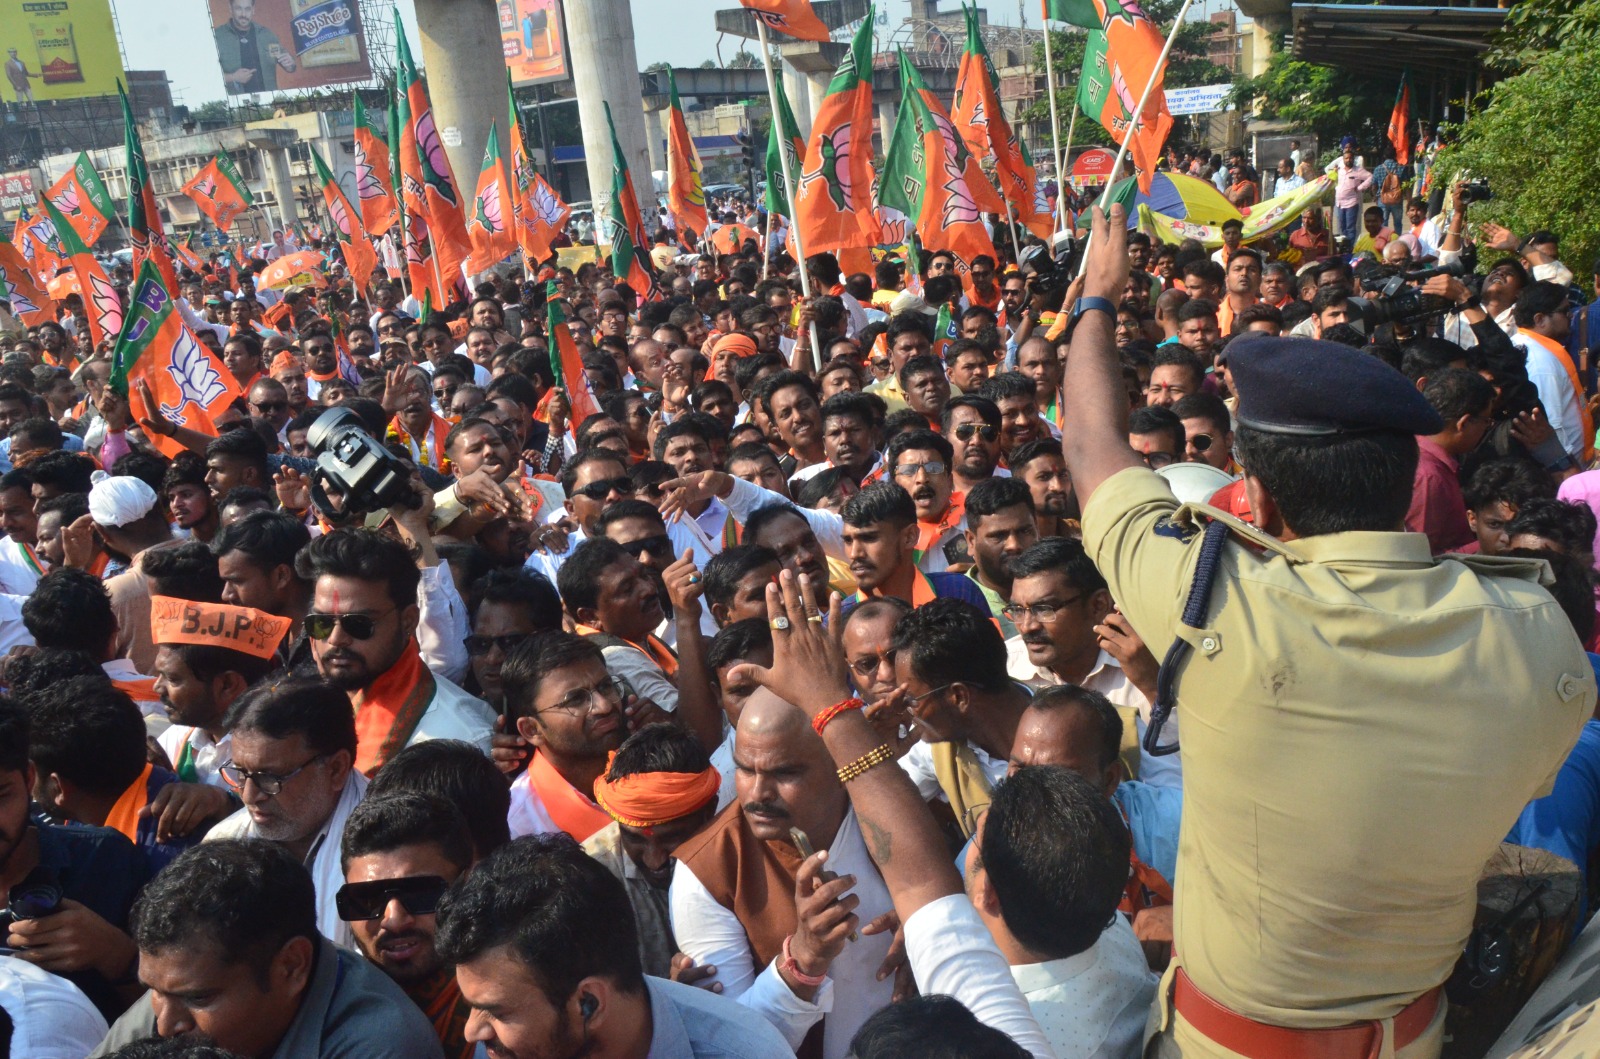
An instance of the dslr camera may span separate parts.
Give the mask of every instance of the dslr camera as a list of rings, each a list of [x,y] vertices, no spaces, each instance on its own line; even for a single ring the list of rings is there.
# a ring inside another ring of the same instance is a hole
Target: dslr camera
[[[311,498],[323,516],[334,525],[349,525],[370,512],[397,506],[420,507],[422,501],[411,484],[412,468],[369,434],[359,416],[349,409],[334,406],[322,413],[307,431],[307,442],[317,462],[312,477]]]
[[[1478,177],[1462,182],[1462,199],[1465,204],[1488,201],[1495,197],[1487,177]]]

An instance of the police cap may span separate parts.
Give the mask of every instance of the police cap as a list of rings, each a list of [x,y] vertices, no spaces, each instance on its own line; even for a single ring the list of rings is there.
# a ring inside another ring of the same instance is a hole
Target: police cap
[[[1370,354],[1336,343],[1293,337],[1278,338],[1257,333],[1237,336],[1228,346],[1228,365],[1238,398],[1236,416],[1238,425],[1263,432],[1304,436],[1324,436],[1386,431],[1419,435],[1433,435],[1444,429],[1442,419],[1405,376]]]

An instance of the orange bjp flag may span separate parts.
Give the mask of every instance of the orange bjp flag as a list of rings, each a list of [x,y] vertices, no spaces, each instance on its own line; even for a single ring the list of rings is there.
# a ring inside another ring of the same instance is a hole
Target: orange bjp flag
[[[194,201],[197,207],[223,232],[229,231],[235,218],[253,205],[253,199],[243,179],[227,155],[216,156],[181,188],[182,192]]]
[[[698,237],[704,236],[709,226],[703,182],[703,167],[689,131],[677,88],[675,76],[670,68],[667,72],[669,88],[669,131],[667,147],[667,169],[668,175],[667,206],[681,234],[690,230]]]
[[[398,221],[398,213],[395,191],[390,179],[391,161],[388,146],[376,133],[367,117],[360,96],[356,93],[354,102],[353,154],[361,221],[368,235],[374,239],[378,239]]]
[[[1120,145],[1131,132],[1133,137],[1126,147],[1139,171],[1139,188],[1148,194],[1173,119],[1167,107],[1164,90],[1164,36],[1135,0],[1092,0],[1101,16],[1101,31],[1091,31],[1080,78],[1079,101],[1085,112],[1100,122]],[[1141,113],[1134,115],[1147,85],[1151,88]]]
[[[45,192],[45,196],[72,227],[86,246],[92,246],[109,225],[115,209],[112,201],[86,153],[80,153],[72,168]]]
[[[0,237],[0,299],[9,302],[13,315],[30,327],[55,319],[53,300],[35,282],[20,251],[7,239]]]
[[[770,29],[801,40],[824,42],[831,39],[831,32],[814,11],[809,0],[740,0],[741,4]],[[871,25],[870,13],[866,24]]]
[[[512,191],[502,156],[496,123],[491,122],[485,152],[467,225],[467,233],[474,249],[467,266],[474,273],[488,270],[517,251],[518,245],[515,232],[511,228],[514,218]]]
[[[358,292],[365,294],[369,287],[372,274],[377,266],[377,254],[353,207],[316,150],[312,147],[311,152],[322,187],[325,204],[332,222],[335,236],[345,260],[346,266],[357,285]]]
[[[465,228],[464,203],[435,123],[428,92],[415,66],[396,7],[397,59],[397,86],[403,86],[409,119],[402,131],[402,172],[407,195],[418,199],[431,236],[442,288],[436,309],[464,297],[467,289],[462,268],[473,250]]]
[[[586,419],[601,412],[583,366],[581,355],[571,334],[555,281],[549,281],[546,288],[547,308],[547,333],[549,340],[549,355],[556,388],[561,388],[567,397],[571,412],[568,422],[570,432],[575,436],[579,428]]]
[[[802,249],[807,255],[849,247],[871,247],[879,242],[880,227],[873,198],[874,173],[872,163],[873,108],[872,87],[872,10],[869,4],[868,15],[855,36],[818,109],[795,193],[795,219]]]
[[[1410,93],[1408,79],[1403,72],[1401,83],[1386,131],[1387,138],[1395,149],[1396,161],[1401,165],[1409,165],[1411,156],[1410,103]]]
[[[117,338],[108,386],[128,397],[133,418],[155,418],[145,404],[140,390],[129,383],[145,382],[162,415],[190,429],[216,436],[215,420],[240,394],[239,387],[220,360],[195,338],[185,325],[153,261],[145,260],[136,278],[125,324]],[[153,434],[150,439],[165,455],[173,456],[184,448],[171,438]]]
[[[78,236],[76,231],[46,198],[42,204],[55,229],[62,254],[77,276],[93,343],[97,349],[101,343],[115,339],[123,325],[124,311],[119,297],[103,268]]]

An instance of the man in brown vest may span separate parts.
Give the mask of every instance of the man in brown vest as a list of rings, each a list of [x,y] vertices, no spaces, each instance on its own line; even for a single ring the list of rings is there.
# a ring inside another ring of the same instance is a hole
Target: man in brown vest
[[[839,1059],[848,1053],[851,1037],[874,1012],[892,1002],[893,976],[878,980],[890,946],[884,915],[893,907],[883,880],[870,858],[847,797],[823,743],[797,708],[764,690],[752,695],[740,715],[734,752],[737,798],[705,831],[679,846],[670,897],[673,930],[680,948],[700,966],[713,965],[724,995],[765,1014],[803,1058]],[[790,836],[798,828],[825,857],[803,858]]]

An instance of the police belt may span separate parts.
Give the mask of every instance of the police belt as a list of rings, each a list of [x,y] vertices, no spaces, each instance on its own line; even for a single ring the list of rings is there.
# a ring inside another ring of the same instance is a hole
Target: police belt
[[[1257,1022],[1220,1005],[1198,989],[1180,966],[1174,976],[1173,1008],[1193,1029],[1214,1043],[1249,1059],[1377,1059],[1383,1044],[1383,1023],[1373,1020],[1332,1028],[1287,1028]],[[1432,1023],[1442,1000],[1442,989],[1437,986],[1420,996],[1393,1018],[1393,1049],[1397,1052],[1416,1041]]]

